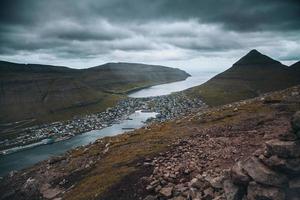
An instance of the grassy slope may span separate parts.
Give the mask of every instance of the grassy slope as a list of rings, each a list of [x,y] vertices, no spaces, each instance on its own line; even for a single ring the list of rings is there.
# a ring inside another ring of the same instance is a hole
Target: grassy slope
[[[150,157],[164,151],[168,150],[169,146],[179,138],[200,134],[204,131],[214,127],[229,127],[254,118],[261,118],[264,116],[275,116],[279,112],[276,107],[266,104],[259,98],[239,103],[237,103],[231,107],[227,106],[217,107],[191,115],[180,120],[167,122],[159,124],[155,124],[146,129],[140,129],[133,132],[113,137],[106,137],[87,147],[83,147],[70,151],[63,160],[68,163],[61,162],[51,165],[51,169],[47,169],[47,161],[26,170],[26,174],[22,172],[16,177],[20,178],[19,183],[12,179],[11,183],[2,182],[2,190],[11,190],[13,185],[20,184],[20,186],[30,177],[46,176],[44,171],[66,174],[59,177],[51,179],[55,183],[59,183],[62,179],[66,179],[70,181],[69,186],[74,185],[72,189],[68,190],[64,195],[64,199],[70,200],[97,199],[101,199],[103,194],[110,190],[111,187],[120,182],[123,178],[140,169],[136,164],[141,161],[146,157]],[[292,95],[294,91],[299,91],[299,86],[297,87],[270,94],[268,98],[278,100],[285,106],[285,112],[290,114],[300,109],[299,104],[299,95],[296,97]],[[89,163],[89,159],[97,161],[91,168],[81,170],[88,162]],[[107,153],[102,153],[108,143],[110,144]],[[290,98],[298,98],[297,102]],[[236,107],[238,111],[233,110]]]
[[[181,80],[186,78],[188,74],[181,70],[160,66],[155,66],[138,64],[122,63],[110,63],[100,66],[82,70],[77,70],[63,67],[36,65],[27,65],[4,62],[0,62],[0,123],[4,123],[34,118],[37,123],[68,119],[75,115],[84,114],[102,111],[115,104],[117,100],[125,97],[125,93],[133,89],[152,85]]]
[[[267,92],[286,88],[300,83],[300,71],[298,66],[292,67],[288,67],[283,65],[279,62],[272,59],[254,50],[253,50],[242,58],[229,69],[222,73],[214,77],[202,85],[192,88],[187,91],[187,94],[200,97],[208,104],[212,106],[221,105],[257,96],[260,94]]]
[[[243,104],[236,104],[235,107],[238,107],[238,112],[235,112],[232,107],[220,107],[209,109],[201,114],[199,113],[183,119],[179,121],[172,121],[161,124],[152,125],[149,130],[140,129],[130,134],[126,134],[115,137],[106,138],[103,144],[110,143],[109,153],[102,158],[95,166],[92,170],[85,175],[79,183],[70,191],[64,197],[69,200],[94,199],[95,196],[102,196],[103,192],[109,190],[112,185],[117,184],[120,180],[138,169],[135,163],[146,157],[150,157],[164,151],[168,150],[169,146],[179,138],[183,138],[197,133],[200,128],[204,130],[211,127],[222,126],[233,126],[248,118],[260,116],[270,115],[276,112],[274,108],[269,106],[258,100],[253,100]],[[299,87],[280,92],[276,92],[270,95],[269,98],[288,102],[287,111],[292,113],[300,108],[298,104],[290,103],[288,99],[292,91],[299,91]],[[88,151],[77,150],[75,154],[80,157],[84,157],[99,154],[99,143],[90,147]]]

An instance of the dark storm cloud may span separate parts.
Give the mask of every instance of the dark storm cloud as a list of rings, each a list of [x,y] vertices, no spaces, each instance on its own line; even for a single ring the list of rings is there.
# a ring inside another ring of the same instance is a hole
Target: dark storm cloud
[[[300,29],[300,4],[298,0],[200,0],[126,0],[87,0],[83,1],[75,0],[25,0],[1,0],[0,17],[1,24],[33,24],[45,20],[52,20],[48,18],[75,18],[82,21],[88,20],[92,17],[102,17],[122,21],[134,20],[139,21],[162,19],[174,19],[178,20],[183,19],[196,18],[205,23],[218,23],[223,24],[229,28],[245,30],[250,30],[266,28],[277,29]]]
[[[292,59],[299,56],[300,8],[299,0],[154,0],[64,0],[0,0],[0,54],[1,58],[10,57],[21,59],[29,55],[48,55],[45,57],[70,59],[103,57],[107,59],[130,58],[139,60],[155,59],[187,59],[192,55],[197,56],[197,52],[205,55],[211,53],[254,48],[271,49],[282,58],[287,59],[290,51]],[[288,53],[279,53],[284,51]]]

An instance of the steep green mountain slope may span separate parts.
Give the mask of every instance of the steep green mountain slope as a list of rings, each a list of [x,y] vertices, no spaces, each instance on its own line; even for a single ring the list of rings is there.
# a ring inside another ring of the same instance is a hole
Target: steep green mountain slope
[[[36,123],[67,119],[75,115],[102,111],[108,107],[114,105],[116,101],[123,97],[126,92],[139,88],[158,84],[176,81],[183,80],[189,76],[186,72],[177,69],[160,66],[128,63],[111,63],[91,68],[81,70],[55,66],[10,63],[1,61],[0,66],[0,124],[31,119],[36,120]]]
[[[262,54],[256,50],[253,50],[239,60],[230,68],[222,73],[219,74],[200,86],[197,86],[188,90],[187,94],[191,96],[199,96],[208,104],[213,106],[216,105],[220,105],[257,96],[260,94],[267,92],[286,88],[300,83],[300,68],[299,64],[289,67],[288,67],[273,59],[267,56]]]

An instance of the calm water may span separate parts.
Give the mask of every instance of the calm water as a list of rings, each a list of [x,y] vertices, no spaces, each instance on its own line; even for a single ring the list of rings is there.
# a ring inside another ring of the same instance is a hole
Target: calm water
[[[135,113],[129,116],[133,120],[124,120],[119,124],[115,124],[109,127],[99,130],[95,130],[78,135],[68,140],[63,141],[47,145],[44,145],[6,155],[0,155],[0,176],[2,176],[13,170],[19,170],[31,166],[36,163],[43,160],[48,159],[49,157],[58,155],[63,153],[69,150],[82,145],[86,145],[94,141],[99,138],[107,136],[112,136],[120,134],[127,131],[122,128],[141,128],[144,124],[143,122],[152,117],[156,117],[156,113],[147,113],[136,111]]]
[[[165,95],[171,94],[173,92],[183,91],[184,90],[201,84],[205,82],[211,78],[217,73],[215,72],[207,72],[203,73],[197,73],[193,75],[185,80],[171,83],[154,86],[137,91],[132,93],[128,95],[129,97],[138,98],[149,97]]]

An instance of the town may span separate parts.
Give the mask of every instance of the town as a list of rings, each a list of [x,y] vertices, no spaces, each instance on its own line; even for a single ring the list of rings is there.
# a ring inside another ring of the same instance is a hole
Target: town
[[[191,99],[181,92],[180,92],[169,95],[143,98],[126,98],[118,102],[117,105],[111,108],[107,108],[106,111],[88,115],[75,117],[71,120],[56,122],[25,128],[17,138],[9,140],[8,139],[0,141],[2,153],[6,152],[5,150],[16,147],[27,145],[44,141],[45,144],[56,142],[68,139],[76,135],[93,130],[99,130],[112,125],[118,123],[122,120],[128,119],[128,116],[138,110],[142,110],[144,112],[157,112],[156,118],[148,119],[146,123],[161,122],[179,117],[192,112],[197,108],[201,107],[205,108],[207,107],[203,102],[198,99]]]

